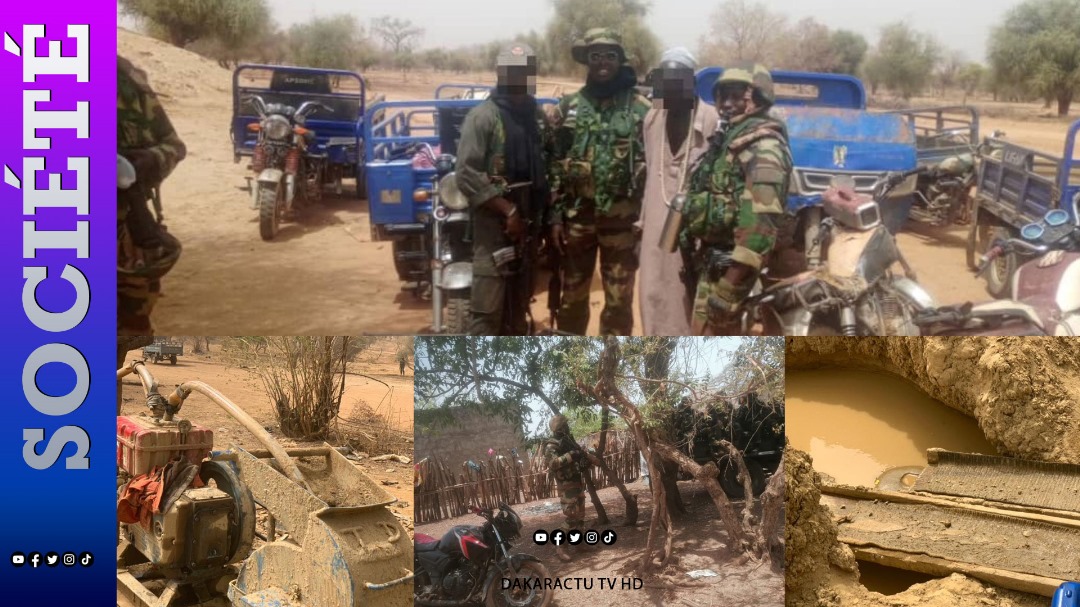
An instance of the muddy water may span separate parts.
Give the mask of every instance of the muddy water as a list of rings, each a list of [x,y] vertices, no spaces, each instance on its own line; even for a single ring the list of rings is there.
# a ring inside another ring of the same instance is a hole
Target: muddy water
[[[884,471],[903,466],[926,466],[926,449],[934,447],[973,453],[997,454],[981,432],[974,420],[936,401],[908,382],[890,375],[853,371],[824,369],[809,371],[788,372],[786,388],[786,432],[793,446],[811,454],[815,471],[831,477],[838,483],[873,487],[876,480]]]

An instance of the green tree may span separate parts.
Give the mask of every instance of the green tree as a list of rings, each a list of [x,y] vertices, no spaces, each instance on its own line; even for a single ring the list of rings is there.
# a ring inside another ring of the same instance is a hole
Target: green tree
[[[963,103],[966,104],[968,97],[976,93],[984,77],[985,69],[980,63],[968,63],[960,68],[957,80],[964,92],[964,96]]]
[[[868,48],[868,43],[862,35],[848,30],[834,30],[830,36],[830,42],[837,62],[831,67],[831,72],[855,75],[866,55]]]
[[[655,65],[659,56],[659,41],[644,21],[649,9],[648,3],[637,0],[552,0],[555,15],[545,31],[545,51],[551,54],[554,71],[563,74],[580,74],[583,70],[572,60],[571,51],[572,44],[581,38],[588,29],[599,27],[610,27],[620,32],[630,65],[642,76]]]
[[[961,70],[967,63],[962,52],[956,50],[952,50],[944,55],[934,75],[934,77],[939,88],[939,95],[944,97],[949,89],[959,84],[959,78]]]
[[[120,10],[125,14],[144,22],[150,31],[172,44],[182,48],[200,39],[217,39],[225,49],[237,49],[248,41],[269,23],[269,10],[265,0],[118,0]]]
[[[1001,23],[991,32],[988,55],[997,80],[1021,83],[1035,90],[1044,98],[1056,100],[1058,116],[1067,116],[1072,102],[1080,88],[1080,0],[1027,0],[1008,12]]]
[[[315,18],[306,23],[293,25],[289,30],[288,39],[290,61],[298,65],[318,68],[335,69],[353,69],[357,63],[364,45],[363,32],[355,17],[345,14],[332,16]]]
[[[905,22],[897,22],[884,27],[871,61],[866,65],[868,75],[907,100],[924,89],[930,81],[941,54],[940,46],[931,36],[914,30]]]

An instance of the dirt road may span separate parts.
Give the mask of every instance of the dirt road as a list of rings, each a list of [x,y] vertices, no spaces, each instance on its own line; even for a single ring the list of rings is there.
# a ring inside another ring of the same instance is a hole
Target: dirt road
[[[229,133],[231,110],[231,74],[213,62],[183,50],[121,29],[118,33],[118,51],[148,73],[189,153],[161,189],[167,226],[184,244],[183,256],[163,282],[164,296],[153,313],[157,334],[217,335],[346,334],[413,334],[430,329],[430,304],[403,290],[392,265],[390,242],[371,242],[366,202],[348,195],[333,196],[294,223],[285,224],[274,242],[262,242],[245,186],[246,162],[234,163]],[[963,249],[964,229],[953,229],[941,237],[910,232],[901,235],[900,246],[920,274],[920,279],[941,304],[985,299],[985,292],[966,268]],[[476,76],[386,73],[377,71],[370,76],[369,95],[385,94],[389,100],[430,97],[440,80],[469,81]],[[1004,128],[1011,139],[1060,154],[1065,122],[1050,120],[1021,121],[1014,117],[985,119],[982,129]],[[590,334],[596,334],[603,296],[597,275],[592,289]],[[534,318],[543,323],[548,317],[545,294],[541,289],[533,306]],[[540,82],[538,93],[551,95],[556,85],[572,91],[573,83]]]

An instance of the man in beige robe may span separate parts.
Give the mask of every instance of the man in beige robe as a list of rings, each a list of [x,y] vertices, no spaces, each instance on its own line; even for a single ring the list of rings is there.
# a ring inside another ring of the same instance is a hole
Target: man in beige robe
[[[662,56],[659,67],[653,72],[654,106],[644,120],[644,134],[647,171],[645,194],[639,223],[643,232],[640,257],[639,282],[640,293],[639,302],[644,335],[677,336],[690,334],[690,316],[693,300],[682,280],[683,260],[679,251],[670,253],[660,248],[659,242],[668,211],[667,203],[680,192],[684,193],[695,162],[708,149],[708,138],[715,132],[718,118],[715,108],[697,97],[694,87],[695,59],[687,49],[680,47],[666,51]]]

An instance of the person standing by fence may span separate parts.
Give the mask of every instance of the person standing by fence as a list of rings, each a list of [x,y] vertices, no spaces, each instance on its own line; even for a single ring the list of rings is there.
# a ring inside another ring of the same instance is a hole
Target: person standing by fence
[[[597,464],[596,458],[579,447],[575,449],[576,444],[570,437],[569,427],[567,418],[561,415],[555,415],[548,425],[554,437],[545,441],[544,454],[549,471],[554,474],[565,519],[564,533],[568,534],[571,529],[583,530],[585,514],[583,474],[587,473],[588,464]],[[556,547],[556,554],[560,560],[567,562],[572,560],[563,544]]]

